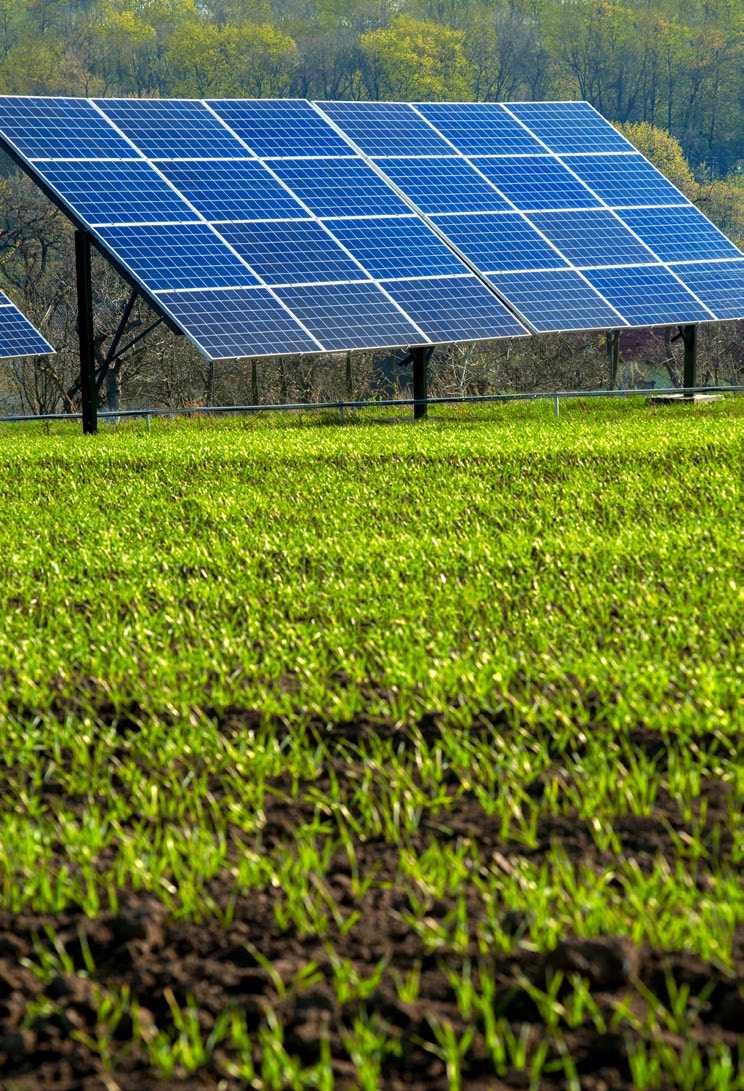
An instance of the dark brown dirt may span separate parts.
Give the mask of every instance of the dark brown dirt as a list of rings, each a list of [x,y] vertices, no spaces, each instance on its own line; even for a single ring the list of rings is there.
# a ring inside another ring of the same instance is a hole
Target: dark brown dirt
[[[653,1033],[679,1052],[689,1039],[711,1049],[722,1043],[736,1050],[744,1028],[744,925],[735,932],[733,967],[703,961],[690,953],[638,947],[621,935],[589,940],[566,936],[551,952],[539,953],[527,941],[528,917],[504,910],[500,926],[518,941],[512,955],[489,953],[471,939],[468,950],[431,949],[406,919],[412,905],[400,882],[400,844],[358,839],[354,872],[347,852],[336,852],[321,884],[328,902],[337,906],[321,936],[279,924],[284,891],[272,889],[237,894],[227,872],[208,882],[204,894],[219,912],[200,922],[186,922],[154,896],[129,889],[121,893],[117,910],[91,919],[73,905],[57,915],[0,912],[0,1086],[5,1091],[169,1091],[189,1087],[214,1091],[252,1085],[228,1074],[233,1046],[222,1042],[196,1073],[157,1074],[141,1036],[133,1038],[132,1017],[125,1011],[101,1057],[100,1012],[126,986],[139,1003],[142,1034],[175,1033],[174,1006],[194,1005],[205,1038],[226,1008],[243,1013],[253,1042],[258,1074],[261,1069],[260,1029],[274,1013],[284,1028],[284,1048],[307,1066],[317,1063],[328,1048],[337,1089],[359,1087],[348,1039],[357,1019],[373,1019],[397,1047],[382,1058],[378,1086],[390,1091],[445,1091],[450,1085],[433,1028],[451,1026],[458,1037],[474,1032],[462,1065],[462,1085],[475,1091],[529,1088],[529,1075],[509,1064],[497,1076],[487,1050],[483,1015],[464,1015],[451,982],[451,972],[493,982],[493,1011],[532,1047],[548,1042],[548,1065],[538,1087],[553,1091],[571,1086],[561,1063],[561,1047],[573,1058],[582,1090],[627,1091],[633,1086],[628,1050],[650,1033],[642,1029],[651,993],[671,1008],[674,993],[689,989],[684,1026],[661,1023]],[[600,850],[591,829],[575,813],[540,817],[532,844],[503,840],[499,821],[487,819],[473,793],[453,778],[449,807],[427,817],[403,847],[422,853],[431,842],[476,842],[481,860],[507,872],[515,856],[537,858],[557,842],[571,862],[606,868],[618,854]],[[319,724],[313,729],[339,743],[307,800],[307,785],[276,777],[264,802],[260,845],[277,850],[317,814],[317,801],[332,782],[355,779],[354,756],[343,751],[373,733],[413,743],[399,726],[361,721],[330,730]],[[672,859],[691,832],[674,801],[660,791],[649,817],[621,816],[612,822],[623,851],[645,871],[661,856]],[[558,1029],[549,1027],[533,990],[550,988],[557,973],[586,979],[601,1018],[560,1019]],[[727,785],[711,779],[702,783],[695,837],[702,840],[713,863],[730,855],[733,843],[723,817],[732,810]],[[80,813],[92,798],[69,796],[52,773],[36,792],[47,809]],[[363,982],[380,973],[368,995],[339,999],[333,959],[344,959]],[[457,910],[457,896],[429,900],[424,913],[435,926]],[[664,762],[664,737],[640,729],[632,744]],[[229,831],[228,858],[233,861],[260,842],[238,829]],[[484,911],[476,882],[464,881],[459,892],[473,921]],[[637,1020],[637,1032],[612,1026],[612,1014],[622,999]],[[400,998],[400,980],[420,971],[420,994],[409,1003]],[[220,718],[225,734],[246,730],[245,713],[233,709]],[[43,949],[55,951],[58,962],[69,960],[66,971],[40,973]],[[209,777],[209,796],[217,802],[228,792],[223,778]],[[417,728],[430,742],[440,729],[437,717],[428,717]],[[6,782],[20,783],[23,769],[5,769]],[[126,718],[121,735],[137,731],[136,717]],[[360,894],[356,879],[374,875],[374,882]],[[530,787],[536,799],[546,788],[544,777]],[[492,730],[491,719],[473,729]]]

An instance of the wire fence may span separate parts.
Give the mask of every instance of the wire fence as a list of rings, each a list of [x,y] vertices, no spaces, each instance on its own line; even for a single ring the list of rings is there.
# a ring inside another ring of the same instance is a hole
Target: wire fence
[[[246,405],[210,406],[203,405],[163,408],[145,408],[98,412],[98,419],[115,421],[128,418],[145,419],[149,429],[151,419],[161,417],[220,415],[247,415],[266,412],[313,412],[334,410],[340,413],[340,423],[344,422],[346,412],[387,408],[426,407],[454,404],[504,403],[516,401],[553,400],[555,416],[560,414],[560,400],[641,397],[650,398],[672,398],[681,402],[692,400],[695,394],[740,394],[744,392],[744,385],[716,386],[650,388],[607,390],[554,391],[438,396],[431,396],[424,399],[404,398]],[[82,419],[82,411],[70,413],[34,414],[17,414],[0,417],[0,424],[42,421],[73,421]]]

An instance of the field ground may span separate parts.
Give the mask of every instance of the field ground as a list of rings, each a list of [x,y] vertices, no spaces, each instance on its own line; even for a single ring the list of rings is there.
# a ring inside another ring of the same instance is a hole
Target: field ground
[[[120,426],[83,439],[73,427],[10,426],[0,432],[0,1085],[9,1091],[350,1088],[732,1091],[744,1087],[744,908],[742,835],[744,686],[742,503],[744,401],[661,410],[633,398],[621,404],[572,403],[554,420],[550,404],[435,411],[427,423],[381,425],[360,417],[340,428],[330,417]]]

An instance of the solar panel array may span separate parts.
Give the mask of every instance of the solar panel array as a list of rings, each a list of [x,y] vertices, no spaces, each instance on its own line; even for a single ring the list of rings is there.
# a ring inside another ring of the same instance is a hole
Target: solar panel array
[[[478,269],[521,318],[535,331],[651,326],[744,317],[744,256],[697,208],[587,103],[391,103],[327,102],[317,106],[463,257]]]
[[[54,353],[53,348],[23,315],[6,295],[0,291],[0,358],[9,358],[28,355],[44,355]]]
[[[0,96],[0,138],[21,163],[209,358],[417,345],[513,336],[532,331],[618,328],[744,317],[744,256],[604,119],[585,103],[310,103],[303,100],[99,100]]]

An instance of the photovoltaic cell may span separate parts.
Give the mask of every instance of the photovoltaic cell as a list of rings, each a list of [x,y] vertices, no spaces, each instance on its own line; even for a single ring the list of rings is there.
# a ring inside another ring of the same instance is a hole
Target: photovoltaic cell
[[[692,205],[679,207],[623,210],[620,214],[622,220],[665,262],[697,261],[708,259],[740,258],[742,254],[722,233]]]
[[[424,157],[412,158],[386,158],[380,164],[386,175],[426,214],[451,211],[460,212],[493,211],[508,209],[510,204],[487,181],[462,158],[454,156],[450,158],[429,159]]]
[[[415,277],[425,274],[458,274],[464,271],[464,265],[439,238],[413,214],[408,217],[335,220],[331,224],[333,233],[354,256],[377,278]]]
[[[453,155],[454,148],[440,136],[407,103],[375,102],[336,102],[319,102],[321,108],[357,145],[366,155],[373,156]]]
[[[324,281],[343,281],[364,279],[366,274],[329,235],[316,221],[298,221],[225,225],[220,231],[245,261],[251,265],[269,285]]]
[[[387,282],[385,286],[391,295],[406,311],[433,342],[463,341],[524,335],[524,329],[491,292],[474,275],[420,280],[399,280]]]
[[[696,264],[676,265],[672,267],[685,283],[715,314],[719,320],[740,319],[744,316],[744,259],[727,262],[703,262]]]
[[[215,359],[318,351],[321,347],[278,302],[267,289],[258,287],[240,290],[221,290],[159,293],[155,298],[189,333],[208,358]]]
[[[0,358],[9,358],[30,355],[46,355],[54,353],[54,349],[22,314],[5,294],[0,291]]]
[[[524,154],[545,152],[543,146],[498,103],[415,103],[416,109],[466,156],[482,156]]]
[[[605,155],[601,156],[578,156],[566,157],[565,162],[605,203],[612,207],[630,207],[640,205],[652,205],[689,204],[688,199],[641,155]]]
[[[432,220],[458,249],[483,272],[508,271],[565,267],[569,263],[518,213],[448,216],[433,216]]]
[[[176,225],[129,225],[99,228],[97,233],[135,275],[141,281],[154,291],[184,288],[227,287],[242,287],[256,285],[260,282],[209,226],[199,223]]]
[[[521,122],[554,153],[610,152],[615,151],[635,151],[632,145],[627,141],[599,114],[587,102],[566,102],[538,103],[506,103],[505,108]]]
[[[516,156],[509,158],[473,159],[474,163],[519,210],[578,209],[582,208],[601,207],[599,200],[556,159],[550,156]]]
[[[586,275],[591,282],[623,315],[630,325],[639,327],[711,320],[712,316],[664,267],[644,267],[638,268],[606,269],[588,271]]]
[[[96,104],[148,158],[223,157],[244,157],[250,154],[242,143],[232,135],[201,101],[157,99],[99,99]]]
[[[326,159],[311,160],[287,159],[272,162],[272,169],[318,217],[333,217],[362,216],[409,213],[410,209],[368,165],[360,160]]]
[[[488,278],[538,331],[605,330],[619,327],[626,324],[617,312],[607,303],[572,269],[551,271],[499,273]]]
[[[126,162],[99,160],[80,162],[59,162],[46,160],[36,164],[43,176],[89,225],[94,226],[109,223],[195,221],[198,217],[155,171],[149,164],[143,161]]]
[[[630,233],[611,212],[599,209],[582,212],[551,212],[530,214],[529,219],[576,267],[653,263],[657,261],[654,255]]]
[[[354,157],[355,153],[346,141],[304,100],[208,100],[208,104],[259,157],[343,156]]]
[[[425,339],[373,282],[363,282],[354,284],[311,285],[281,288],[276,292],[281,298],[311,331],[327,350],[350,350],[355,348],[407,346],[425,343]]]
[[[139,159],[139,155],[98,112],[91,103],[84,99],[0,96],[0,130],[29,159],[78,158],[118,158]]]
[[[274,178],[263,164],[256,160],[211,161],[200,160],[185,162],[162,161],[157,164],[161,171],[207,220],[214,223],[247,220],[294,218],[306,218],[310,215],[289,192]]]

